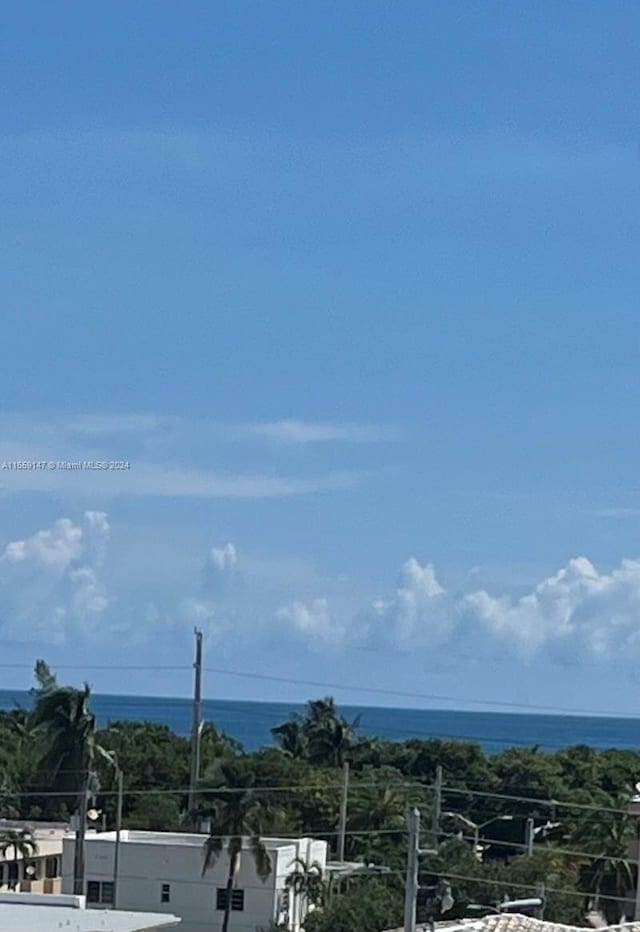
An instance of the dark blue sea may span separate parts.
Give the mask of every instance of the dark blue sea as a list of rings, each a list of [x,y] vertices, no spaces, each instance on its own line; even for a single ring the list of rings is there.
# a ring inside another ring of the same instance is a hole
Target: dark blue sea
[[[640,719],[530,714],[387,708],[364,706],[341,706],[342,712],[349,718],[360,716],[360,734],[395,740],[436,737],[479,742],[489,754],[513,746],[539,746],[548,751],[581,743],[596,748],[640,749]],[[270,729],[284,721],[292,712],[301,711],[302,706],[284,703],[208,700],[203,703],[203,718],[242,743],[246,751],[273,744]],[[100,725],[119,720],[146,721],[166,724],[181,735],[188,735],[191,725],[191,703],[188,699],[96,694],[92,696],[92,706]],[[29,693],[0,690],[0,709],[9,709],[18,704],[29,707]]]

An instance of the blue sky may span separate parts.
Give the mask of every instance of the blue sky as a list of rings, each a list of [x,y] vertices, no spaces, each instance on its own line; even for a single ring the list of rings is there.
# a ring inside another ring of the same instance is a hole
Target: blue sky
[[[36,654],[59,664],[190,666],[194,623],[204,628],[210,667],[345,685],[336,697],[391,703],[384,689],[453,697],[450,706],[483,700],[631,712],[640,642],[638,367],[640,180],[638,44],[640,12],[636,3],[342,3],[112,3],[36,3],[4,11],[1,157],[2,201],[0,292],[2,303],[0,461],[127,461],[126,471],[0,470],[0,630],[4,686],[24,685]],[[89,674],[97,690],[187,694],[190,671],[125,673],[116,669]],[[305,698],[318,689],[211,673],[206,694],[234,698]]]

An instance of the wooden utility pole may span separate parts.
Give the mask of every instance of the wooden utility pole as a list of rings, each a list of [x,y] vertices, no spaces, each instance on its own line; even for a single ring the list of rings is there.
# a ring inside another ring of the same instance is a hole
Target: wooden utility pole
[[[193,711],[191,771],[189,797],[189,815],[195,822],[195,800],[197,785],[200,774],[200,751],[202,724],[202,633],[199,629],[195,629],[196,646],[194,668],[194,688]]]
[[[443,770],[442,766],[437,766],[434,788],[434,796],[433,800],[431,824],[432,844],[433,848],[437,849],[439,845],[442,802]]]
[[[420,824],[420,812],[416,807],[407,812],[407,823],[409,839],[405,891],[404,918],[404,932],[416,932],[416,912],[418,888]]]
[[[339,833],[338,856],[339,862],[344,862],[345,856],[346,829],[347,821],[348,792],[349,784],[349,765],[346,761],[343,766],[343,781],[340,805]]]

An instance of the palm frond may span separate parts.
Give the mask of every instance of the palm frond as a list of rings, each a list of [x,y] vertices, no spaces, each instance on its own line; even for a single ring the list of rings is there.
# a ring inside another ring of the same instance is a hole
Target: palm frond
[[[210,836],[205,840],[204,847],[204,858],[202,870],[202,875],[204,875],[209,868],[214,866],[223,849],[223,843],[222,839],[216,836]]]
[[[263,841],[259,837],[254,835],[250,839],[250,847],[257,873],[261,880],[265,882],[272,872],[272,865],[270,856]]]

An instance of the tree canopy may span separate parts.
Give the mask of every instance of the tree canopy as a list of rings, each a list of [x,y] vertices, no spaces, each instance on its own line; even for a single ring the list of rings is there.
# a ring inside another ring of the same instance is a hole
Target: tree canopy
[[[406,807],[419,806],[425,829],[430,829],[434,777],[438,766],[444,771],[444,786],[438,856],[423,861],[421,883],[448,876],[455,901],[452,916],[465,915],[470,904],[493,905],[509,895],[533,896],[539,883],[547,887],[545,918],[571,923],[580,921],[588,907],[597,907],[609,921],[618,921],[637,877],[635,865],[629,862],[630,845],[638,826],[627,814],[629,796],[640,773],[640,752],[631,750],[598,751],[582,746],[549,751],[522,746],[487,755],[478,743],[441,739],[391,741],[359,734],[359,722],[346,719],[331,696],[310,701],[303,711],[273,729],[274,745],[249,752],[207,722],[202,735],[202,777],[196,792],[199,818],[211,820],[211,838],[202,858],[227,857],[232,868],[239,838],[249,838],[260,869],[266,869],[260,840],[269,835],[304,834],[325,839],[336,858],[343,764],[350,766],[346,845],[346,858],[387,868],[388,875],[362,875],[328,893],[313,866],[300,867],[292,883],[308,889],[318,907],[307,921],[307,932],[367,932],[399,925],[407,850]],[[115,758],[124,775],[124,827],[174,831],[187,826],[187,795],[190,771],[190,741],[161,723],[120,721],[98,725],[91,709],[91,689],[61,685],[42,660],[36,666],[31,708],[0,712],[0,819],[68,818],[89,773],[96,805],[112,828],[115,817]],[[526,821],[533,817],[536,830],[533,857],[524,856]],[[476,832],[483,851],[473,850]]]

